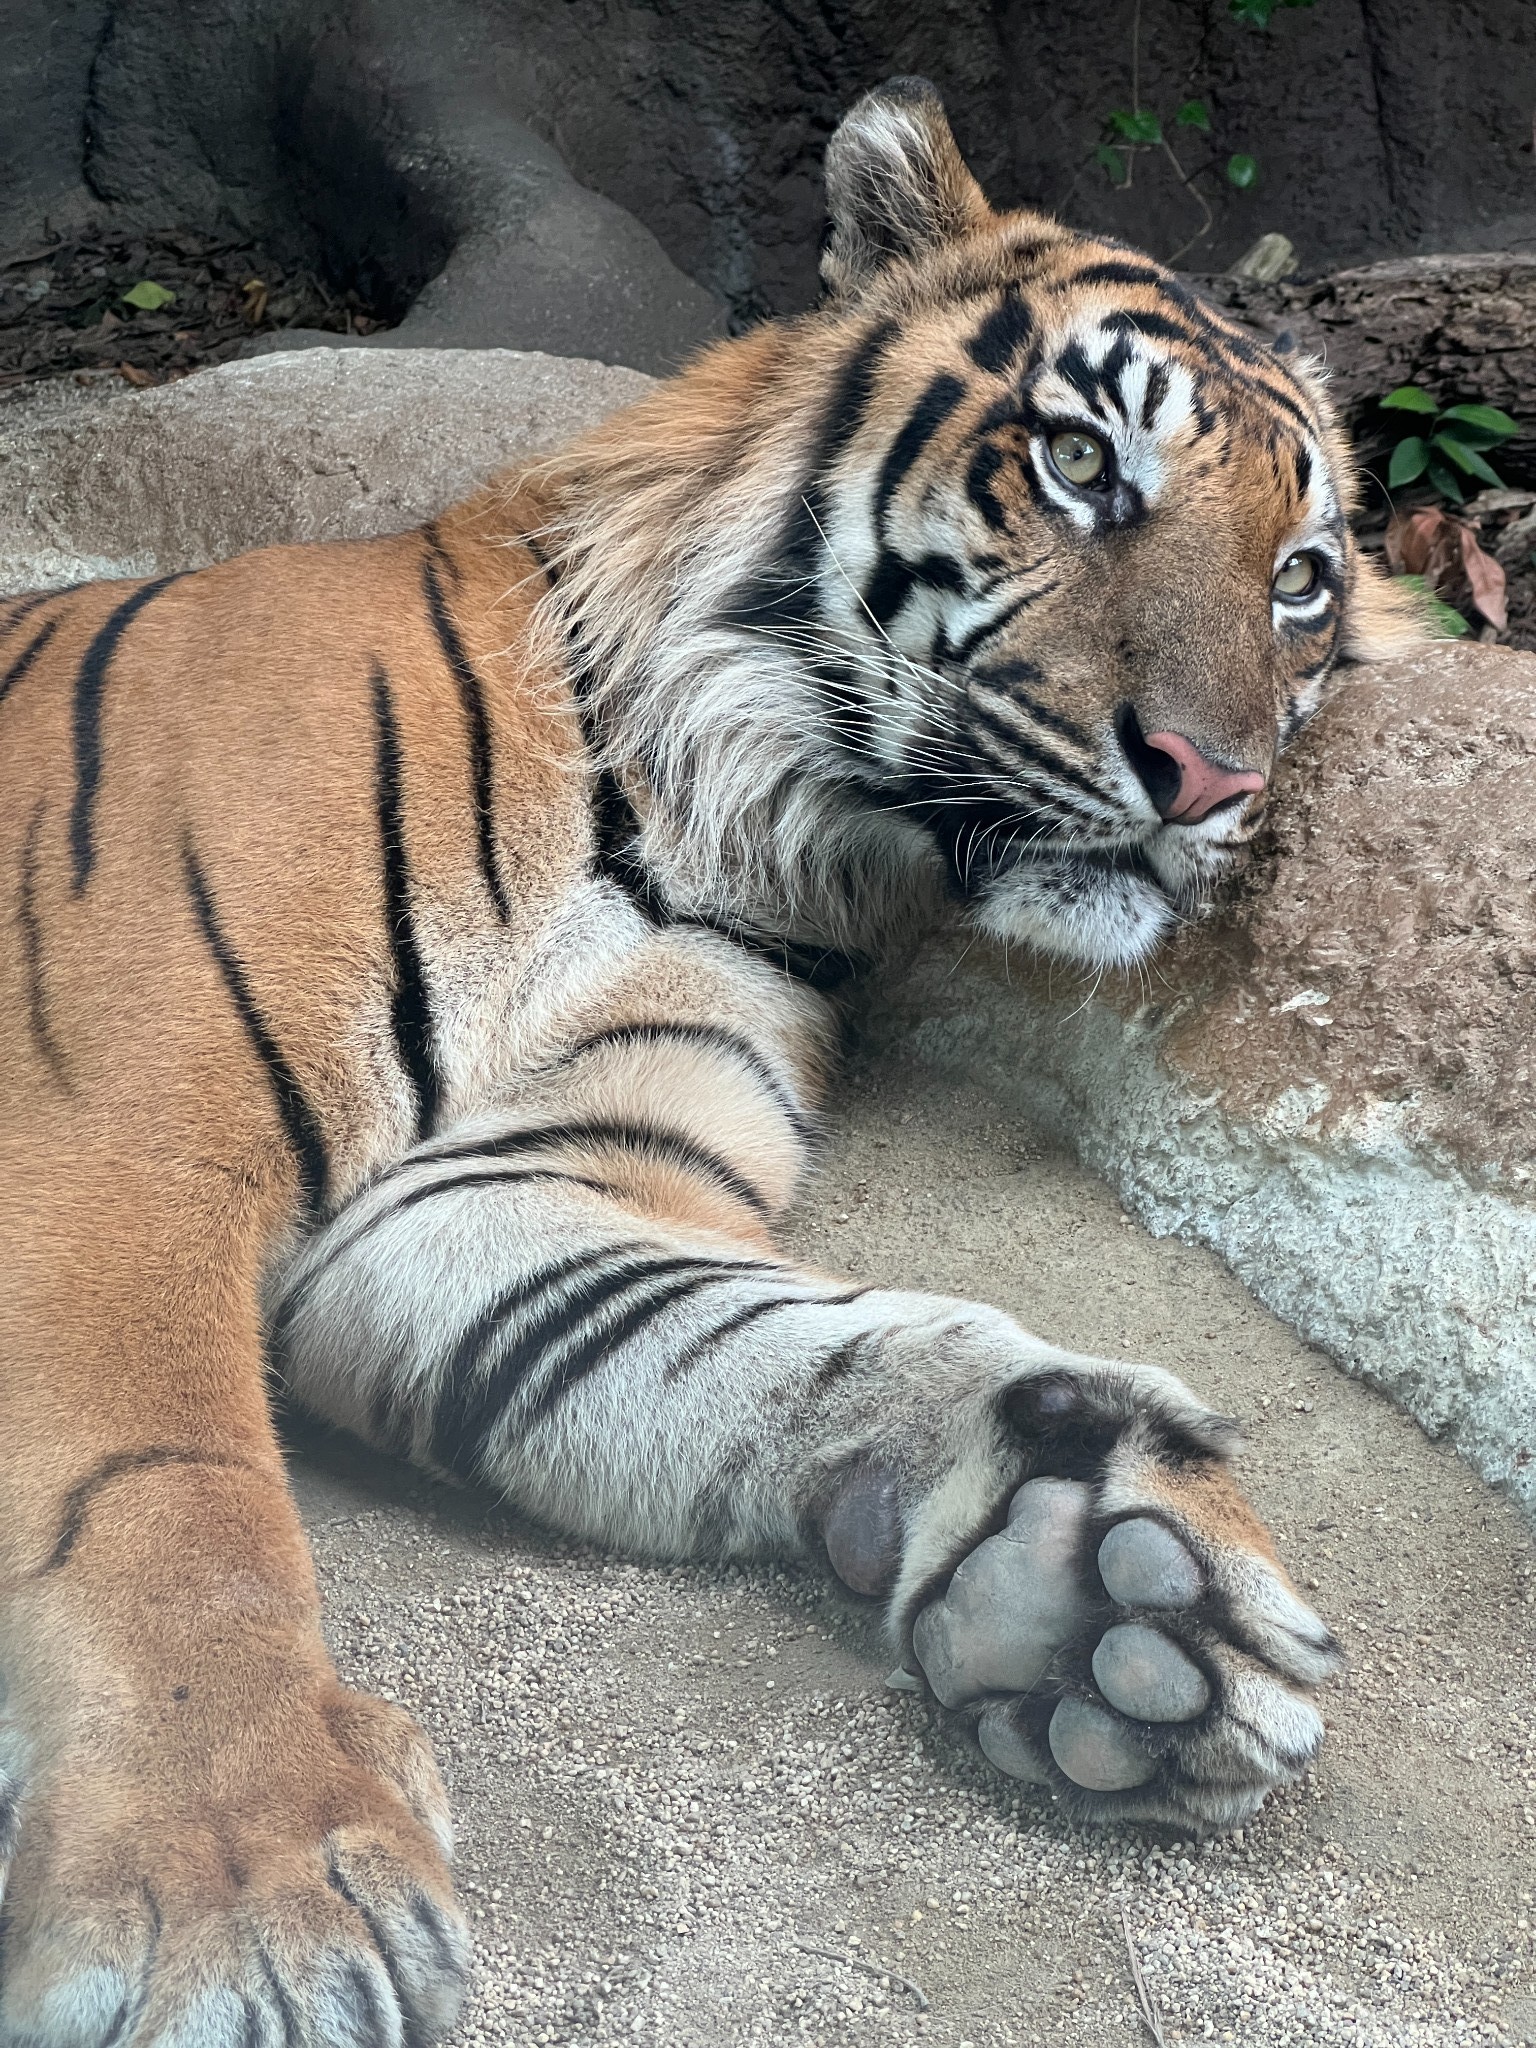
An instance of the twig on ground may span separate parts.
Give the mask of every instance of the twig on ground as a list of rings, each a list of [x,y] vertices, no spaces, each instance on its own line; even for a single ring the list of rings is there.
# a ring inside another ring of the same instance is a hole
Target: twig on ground
[[[1133,1940],[1126,1907],[1122,1900],[1119,1908],[1121,1924],[1141,2017],[1155,2048],[1168,2048],[1158,2009],[1148,1993]]]
[[[883,1978],[911,1994],[916,1999],[918,2011],[925,2012],[929,2009],[929,2000],[918,1985],[893,1970],[835,1950],[797,1941],[794,1946],[802,1952],[847,1965],[877,1978]]]

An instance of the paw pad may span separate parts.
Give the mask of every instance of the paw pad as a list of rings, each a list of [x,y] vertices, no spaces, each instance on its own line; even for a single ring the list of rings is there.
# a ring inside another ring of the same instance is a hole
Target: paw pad
[[[1027,1485],[1015,1496],[1006,1528],[975,1548],[956,1569],[945,1596],[922,1610],[914,1629],[913,1646],[937,1697],[947,1706],[958,1708],[992,1691],[1026,1692],[1039,1683],[1056,1651],[1074,1630],[1079,1603],[1076,1562],[1091,1498],[1087,1488],[1069,1481],[1047,1480]]]
[[[1098,1536],[1094,1488],[1075,1481],[1042,1478],[1015,1492],[1004,1529],[982,1541],[957,1565],[945,1593],[920,1610],[912,1631],[913,1650],[937,1699],[951,1709],[970,1709],[981,1751],[995,1767],[1014,1778],[1073,1789],[1081,1810],[1207,1826],[1231,1826],[1251,1816],[1270,1789],[1301,1769],[1321,1740],[1321,1721],[1296,1682],[1308,1626],[1322,1629],[1264,1557],[1196,1524],[1187,1543],[1170,1526],[1157,1496]],[[1254,1650],[1255,1622],[1273,1610],[1297,1616],[1285,1662]],[[1233,1614],[1243,1623],[1237,1642],[1227,1640]]]
[[[1070,1698],[1059,1702],[1049,1725],[1048,1739],[1053,1757],[1066,1776],[1085,1789],[1102,1792],[1124,1790],[1144,1783],[1156,1772],[1156,1760],[1137,1751],[1128,1739],[1123,1725],[1113,1715],[1091,1701]]]
[[[1141,1607],[1178,1608],[1190,1605],[1204,1589],[1200,1568],[1185,1546],[1158,1522],[1140,1517],[1116,1524],[1104,1537],[1098,1552],[1099,1571],[1110,1597],[1122,1605]]]
[[[1092,1655],[1094,1681],[1110,1703],[1130,1718],[1159,1723],[1191,1720],[1205,1711],[1210,1702],[1211,1688],[1203,1672],[1183,1651],[1159,1631],[1142,1623],[1127,1622],[1108,1629]]]

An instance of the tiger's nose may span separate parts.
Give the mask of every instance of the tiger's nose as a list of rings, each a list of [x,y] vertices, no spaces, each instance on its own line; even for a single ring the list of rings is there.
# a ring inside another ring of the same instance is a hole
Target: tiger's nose
[[[1210,759],[1193,742],[1176,732],[1147,733],[1143,747],[1162,759],[1136,763],[1139,774],[1161,816],[1169,822],[1194,823],[1203,819],[1218,807],[1264,789],[1267,776],[1256,770],[1231,770]]]

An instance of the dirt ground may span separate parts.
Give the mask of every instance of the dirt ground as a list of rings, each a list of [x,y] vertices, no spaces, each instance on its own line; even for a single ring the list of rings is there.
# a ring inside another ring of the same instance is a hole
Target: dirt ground
[[[254,337],[274,337],[286,328],[321,329],[341,334],[369,334],[387,323],[355,292],[330,292],[312,272],[292,269],[254,245],[190,228],[140,232],[94,222],[69,235],[51,233],[25,248],[0,253],[0,391],[58,377],[131,389],[167,382],[243,353]],[[154,306],[138,306],[124,296],[148,284],[167,296]]]
[[[809,1567],[720,1571],[637,1565],[552,1541],[478,1496],[447,1493],[336,1440],[295,1432],[295,1479],[319,1560],[331,1637],[345,1677],[409,1704],[433,1739],[458,1810],[461,1886],[479,1938],[475,1988],[454,2048],[549,2043],[927,2043],[952,2048],[1119,2048],[1156,2039],[1136,2015],[1126,1930],[1169,2044],[1536,2042],[1536,1545],[1507,1504],[1379,1398],[1299,1343],[1205,1253],[1145,1235],[1105,1188],[982,1095],[913,1071],[855,1066],[841,1094],[823,1170],[794,1232],[804,1253],[867,1278],[984,1296],[1067,1345],[1167,1363],[1251,1426],[1246,1478],[1297,1576],[1343,1638],[1351,1669],[1327,1697],[1330,1738],[1318,1772],[1235,1838],[1207,1845],[1075,1830],[1035,1791],[1010,1787],[934,1731],[920,1702],[885,1688],[887,1664],[870,1611]]]

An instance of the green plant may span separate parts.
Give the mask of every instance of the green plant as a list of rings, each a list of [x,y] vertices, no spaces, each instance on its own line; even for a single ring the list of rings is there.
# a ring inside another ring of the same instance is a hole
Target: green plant
[[[1410,574],[1394,579],[1411,588],[1421,603],[1433,638],[1458,638],[1467,636],[1473,630],[1466,617],[1454,607],[1444,601],[1433,592],[1424,576]]]
[[[140,311],[156,312],[173,303],[175,299],[175,293],[151,280],[141,280],[121,295],[122,301]]]
[[[1214,229],[1214,213],[1197,181],[1220,167],[1227,182],[1237,190],[1249,190],[1259,181],[1260,167],[1254,154],[1238,150],[1222,158],[1218,151],[1188,170],[1169,139],[1168,126],[1157,109],[1142,104],[1140,92],[1140,48],[1141,0],[1134,0],[1131,42],[1131,104],[1112,109],[1103,116],[1100,139],[1092,156],[1118,190],[1131,187],[1138,152],[1159,149],[1202,212],[1201,226],[1167,260],[1175,263]],[[1227,12],[1233,21],[1265,30],[1279,8],[1310,8],[1316,0],[1228,0]],[[1210,136],[1212,125],[1207,104],[1203,98],[1191,97],[1181,101],[1172,118],[1171,127]]]
[[[1234,19],[1262,29],[1268,27],[1272,16],[1280,8],[1303,8],[1312,6],[1315,0],[1229,0],[1228,12]]]
[[[1492,487],[1503,487],[1503,481],[1484,453],[1518,434],[1517,422],[1496,407],[1479,404],[1460,404],[1441,409],[1432,395],[1413,384],[1398,387],[1379,400],[1382,410],[1411,416],[1403,423],[1408,429],[1393,447],[1388,470],[1388,485],[1396,489],[1424,480],[1437,494],[1461,505],[1465,500],[1464,476]],[[1413,419],[1429,424],[1415,431]]]

